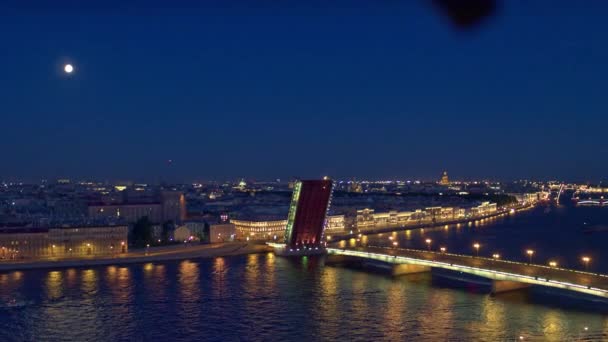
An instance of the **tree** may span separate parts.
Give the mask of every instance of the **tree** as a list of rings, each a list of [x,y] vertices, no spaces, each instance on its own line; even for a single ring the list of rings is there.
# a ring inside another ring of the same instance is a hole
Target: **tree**
[[[151,243],[153,238],[152,225],[147,216],[143,216],[134,225],[132,235],[133,240],[136,247],[143,247],[147,244]]]

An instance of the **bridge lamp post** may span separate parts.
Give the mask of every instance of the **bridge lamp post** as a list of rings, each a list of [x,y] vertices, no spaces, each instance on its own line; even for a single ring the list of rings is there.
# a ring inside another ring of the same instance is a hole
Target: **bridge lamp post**
[[[588,257],[583,255],[582,260],[585,265],[585,269],[586,271],[588,270],[589,262],[592,260]]]
[[[479,252],[480,244],[478,243],[474,243],[473,246],[474,247],[476,251],[476,255],[477,257],[479,256]]]
[[[531,265],[532,261],[532,258],[534,254],[534,250],[533,250],[530,249],[526,251],[526,253],[529,257],[529,262]]]
[[[432,240],[427,238],[425,241],[427,245],[427,249],[430,251],[431,244]]]

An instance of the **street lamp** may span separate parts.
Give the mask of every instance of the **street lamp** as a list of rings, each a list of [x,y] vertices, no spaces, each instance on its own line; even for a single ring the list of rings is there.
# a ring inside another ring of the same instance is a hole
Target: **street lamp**
[[[588,257],[583,255],[582,260],[585,265],[585,270],[588,270],[589,262],[592,260]]]
[[[474,247],[476,251],[476,255],[479,256],[479,252],[480,244],[478,243],[474,243],[473,246]]]
[[[427,248],[430,252],[430,248],[432,240],[427,238],[425,241],[427,245]]]
[[[529,249],[525,251],[527,252],[526,253],[529,257],[529,262],[531,265],[532,261],[532,257],[534,253],[534,250]]]

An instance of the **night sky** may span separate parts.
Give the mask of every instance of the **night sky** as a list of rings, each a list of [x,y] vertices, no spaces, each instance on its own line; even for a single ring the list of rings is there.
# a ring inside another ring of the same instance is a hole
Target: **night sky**
[[[61,177],[107,180],[200,180],[238,178],[267,179],[330,175],[337,178],[378,179],[438,178],[444,169],[455,179],[504,179],[529,178],[593,181],[604,179],[608,165],[608,40],[607,1],[503,1],[493,16],[472,29],[458,29],[428,1],[220,1],[180,2],[179,8],[167,1],[114,2],[28,2],[11,0],[0,3],[0,117],[2,121],[0,179],[21,180]],[[73,63],[76,72],[69,76],[62,72],[64,63]]]

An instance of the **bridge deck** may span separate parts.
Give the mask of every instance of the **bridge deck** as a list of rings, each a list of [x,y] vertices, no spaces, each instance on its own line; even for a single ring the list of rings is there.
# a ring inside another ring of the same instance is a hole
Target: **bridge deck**
[[[393,263],[409,263],[461,271],[486,277],[491,279],[520,281],[527,283],[568,289],[608,298],[608,275],[599,274],[533,264],[455,254],[434,252],[419,250],[382,247],[358,247],[354,248],[328,248],[328,252],[334,254],[343,254],[370,258]]]

